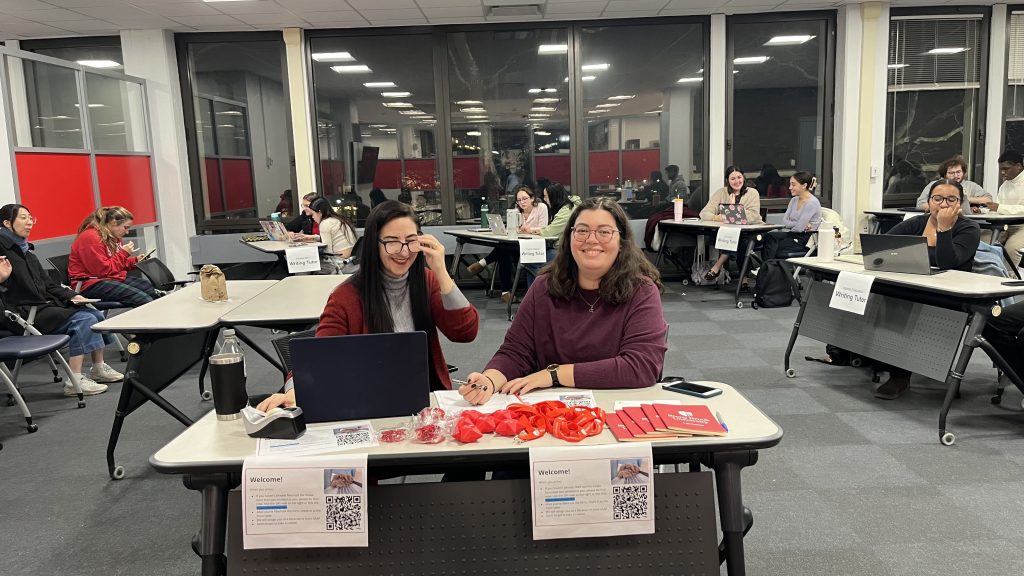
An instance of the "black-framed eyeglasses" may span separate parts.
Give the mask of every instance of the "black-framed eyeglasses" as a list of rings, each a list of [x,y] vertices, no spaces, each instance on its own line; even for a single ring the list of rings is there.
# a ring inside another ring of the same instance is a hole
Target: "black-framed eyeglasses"
[[[419,238],[404,242],[397,240],[377,240],[382,245],[387,254],[400,254],[405,247],[410,253],[418,253],[422,251]]]
[[[960,196],[948,196],[934,195],[930,197],[931,202],[938,204],[946,203],[951,204],[956,204],[960,202]]]
[[[604,244],[611,242],[618,230],[610,227],[604,227],[593,229],[586,227],[577,226],[572,229],[573,238],[577,241],[584,242],[594,233],[598,242]]]

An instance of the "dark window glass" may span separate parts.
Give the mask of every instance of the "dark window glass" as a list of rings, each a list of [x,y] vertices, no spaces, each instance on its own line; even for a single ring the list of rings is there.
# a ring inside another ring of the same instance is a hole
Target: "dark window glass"
[[[1007,85],[1005,108],[1005,148],[1017,150],[1024,150],[1024,13],[1017,12],[1010,15],[1009,39],[1008,37],[1009,49]]]

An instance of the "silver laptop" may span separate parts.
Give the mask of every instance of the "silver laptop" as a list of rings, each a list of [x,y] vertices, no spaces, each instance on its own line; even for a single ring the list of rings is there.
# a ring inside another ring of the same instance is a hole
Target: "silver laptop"
[[[493,234],[503,236],[507,235],[506,227],[500,216],[494,215],[488,215],[488,221],[489,225]]]
[[[926,238],[922,236],[911,236],[861,233],[860,237],[863,256],[863,265],[866,270],[927,275],[941,273],[940,269],[930,266],[928,247]]]

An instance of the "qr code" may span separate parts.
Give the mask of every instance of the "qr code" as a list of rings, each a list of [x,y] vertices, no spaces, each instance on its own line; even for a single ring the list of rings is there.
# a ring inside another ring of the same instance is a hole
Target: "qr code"
[[[625,520],[644,519],[649,518],[647,484],[613,486],[613,500],[612,504],[614,520]]]
[[[362,496],[326,496],[325,516],[326,520],[326,531],[357,531],[361,529],[362,513]]]
[[[593,403],[590,395],[563,395],[561,398],[562,402],[568,407],[582,406],[583,407],[593,407]]]
[[[360,431],[337,434],[336,436],[337,446],[347,446],[370,443],[371,439],[370,432],[367,430],[358,430]]]

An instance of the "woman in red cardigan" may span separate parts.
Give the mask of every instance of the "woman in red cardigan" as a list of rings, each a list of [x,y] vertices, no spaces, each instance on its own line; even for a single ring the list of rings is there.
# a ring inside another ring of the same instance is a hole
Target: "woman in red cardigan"
[[[325,336],[396,332],[425,331],[428,337],[430,367],[429,382],[432,390],[451,389],[451,382],[439,340],[438,330],[453,342],[469,342],[475,339],[479,325],[479,314],[456,286],[445,266],[443,245],[433,236],[420,234],[415,213],[410,206],[394,201],[387,201],[374,208],[367,218],[359,272],[332,292],[321,316],[316,336]],[[262,412],[281,405],[290,406],[296,403],[290,378],[285,393],[272,395],[258,406]]]
[[[68,267],[68,275],[74,289],[86,297],[109,301],[119,302],[129,307],[136,307],[147,303],[159,296],[152,284],[144,278],[126,276],[143,257],[132,256],[136,249],[133,242],[124,243],[122,239],[130,229],[134,216],[125,208],[118,206],[102,207],[83,222],[78,236],[72,244]]]

